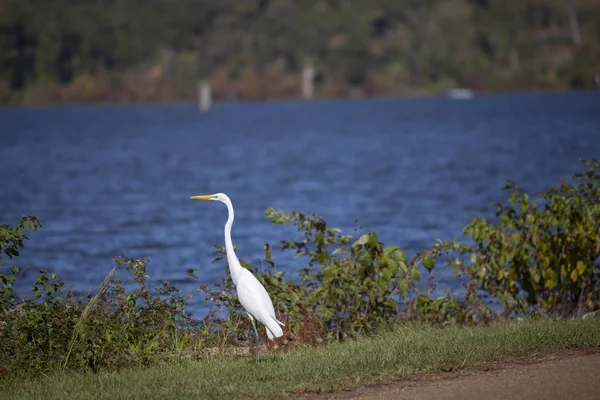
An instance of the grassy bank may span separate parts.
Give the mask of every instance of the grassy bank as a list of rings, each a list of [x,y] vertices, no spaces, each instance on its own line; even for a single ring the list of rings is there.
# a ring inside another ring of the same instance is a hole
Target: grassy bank
[[[250,397],[275,398],[295,392],[339,389],[368,383],[374,379],[389,376],[405,376],[419,372],[436,371],[472,366],[479,362],[536,353],[550,352],[572,347],[600,347],[600,317],[591,320],[545,321],[530,321],[506,324],[496,324],[486,327],[436,329],[419,325],[404,326],[376,336],[313,348],[282,353],[263,354],[262,363],[255,365],[252,357],[231,358],[218,356],[208,361],[130,369],[112,373],[82,374],[72,373],[33,377],[27,380],[11,380],[0,383],[0,394],[3,399],[126,398],[172,398],[246,398]]]

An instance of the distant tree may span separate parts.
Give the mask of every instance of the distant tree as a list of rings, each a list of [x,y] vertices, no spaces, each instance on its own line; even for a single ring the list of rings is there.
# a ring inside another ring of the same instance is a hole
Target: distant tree
[[[181,87],[196,87],[197,79],[207,79],[216,71],[231,80],[250,80],[259,87],[264,86],[261,80],[285,75],[298,77],[306,60],[310,59],[316,68],[318,78],[339,86],[352,85],[363,89],[373,74],[388,76],[391,81],[417,89],[434,86],[441,82],[466,84],[474,77],[485,76],[487,80],[505,82],[524,73],[542,72],[534,76],[549,76],[552,83],[562,80],[593,84],[592,71],[596,39],[595,27],[600,22],[600,2],[585,0],[353,0],[151,0],[0,0],[0,90],[18,94],[41,82],[69,86],[80,77],[91,80],[98,76],[111,76],[111,82],[125,86],[126,76],[142,79],[138,70],[156,70],[152,77],[178,80]],[[0,101],[7,101],[12,96],[2,93]],[[552,59],[553,51],[560,51],[563,56]],[[162,86],[170,91],[174,80]],[[146,85],[141,80],[136,87],[142,88]],[[572,72],[579,78],[568,78]]]

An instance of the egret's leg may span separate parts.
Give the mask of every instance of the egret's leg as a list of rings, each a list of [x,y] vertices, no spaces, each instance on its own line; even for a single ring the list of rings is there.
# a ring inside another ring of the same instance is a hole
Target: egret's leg
[[[260,362],[259,361],[258,355],[259,351],[259,345],[260,339],[255,323],[254,318],[249,314],[248,314],[253,326],[255,334],[255,353],[256,363]]]

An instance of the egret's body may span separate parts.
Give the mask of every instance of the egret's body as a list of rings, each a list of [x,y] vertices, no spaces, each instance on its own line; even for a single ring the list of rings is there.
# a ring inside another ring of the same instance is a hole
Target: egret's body
[[[255,323],[255,319],[261,322],[265,327],[268,339],[281,337],[283,333],[281,326],[285,325],[276,318],[273,304],[268,293],[264,287],[250,271],[242,267],[234,251],[231,236],[231,230],[234,219],[234,211],[231,201],[228,196],[222,193],[212,195],[194,196],[191,199],[202,200],[213,200],[222,202],[227,206],[229,215],[224,230],[224,234],[226,253],[231,277],[236,288],[238,299],[248,314],[253,326],[256,337],[256,361],[258,362],[259,335]]]

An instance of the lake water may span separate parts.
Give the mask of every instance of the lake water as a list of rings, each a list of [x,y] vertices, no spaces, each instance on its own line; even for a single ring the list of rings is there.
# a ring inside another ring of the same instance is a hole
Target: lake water
[[[21,215],[37,215],[44,223],[43,229],[31,235],[16,264],[31,266],[22,283],[30,283],[39,268],[49,269],[80,291],[96,289],[111,268],[115,255],[149,256],[150,278],[172,280],[184,293],[193,292],[198,284],[185,274],[186,268],[194,268],[205,283],[216,283],[224,274],[223,264],[212,264],[213,244],[223,245],[222,230],[228,214],[223,204],[188,200],[191,195],[224,192],[231,197],[237,214],[232,233],[239,257],[258,266],[263,253],[263,244],[268,241],[277,249],[279,240],[293,237],[294,228],[271,225],[264,217],[266,207],[318,213],[331,225],[347,229],[351,234],[357,225],[378,233],[384,242],[402,247],[410,255],[431,245],[435,239],[460,238],[463,226],[476,215],[494,215],[488,203],[504,199],[500,184],[508,178],[536,192],[582,169],[578,159],[600,157],[600,91],[563,94],[482,95],[469,100],[399,98],[376,100],[218,104],[207,114],[199,113],[195,105],[106,106],[53,108],[0,108],[0,223],[16,224]],[[298,265],[289,253],[272,252],[279,269],[291,273]],[[196,316],[206,311],[206,304],[195,301]]]

